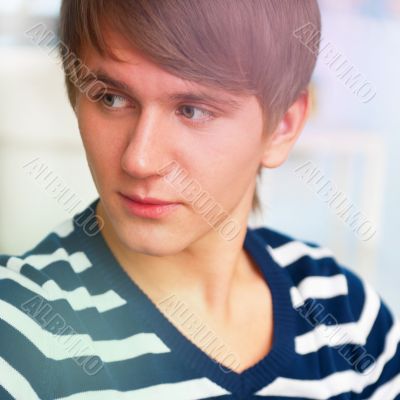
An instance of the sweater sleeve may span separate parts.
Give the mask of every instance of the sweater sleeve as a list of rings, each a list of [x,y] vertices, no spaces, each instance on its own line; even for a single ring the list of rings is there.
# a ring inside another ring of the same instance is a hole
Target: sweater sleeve
[[[41,321],[41,316],[44,291],[40,284],[31,278],[41,272],[28,265],[23,265],[24,273],[21,273],[21,269],[13,269],[8,262],[12,257],[0,255],[0,399],[33,400],[51,400],[53,368],[50,368],[49,362],[51,358],[52,343],[46,330]]]

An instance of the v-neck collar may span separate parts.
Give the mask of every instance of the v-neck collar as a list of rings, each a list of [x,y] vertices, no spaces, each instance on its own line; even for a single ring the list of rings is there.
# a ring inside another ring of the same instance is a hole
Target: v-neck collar
[[[176,357],[185,365],[211,380],[233,394],[240,397],[253,394],[279,376],[283,375],[288,368],[295,353],[294,348],[295,324],[295,311],[292,306],[290,296],[290,280],[285,270],[278,266],[271,256],[264,239],[254,229],[247,227],[243,246],[260,270],[271,291],[273,314],[273,339],[271,348],[265,357],[252,366],[238,373],[220,364],[204,352],[185,336],[157,307],[154,303],[132,279],[117,261],[100,232],[91,236],[87,235],[74,221],[74,227],[80,237],[79,242],[96,269],[100,279],[104,279],[111,289],[120,294],[127,302],[129,307],[133,308],[132,315],[141,318],[146,326],[150,327],[171,350]],[[99,197],[83,211],[75,216],[74,220],[83,221],[86,215],[90,215],[95,212]]]

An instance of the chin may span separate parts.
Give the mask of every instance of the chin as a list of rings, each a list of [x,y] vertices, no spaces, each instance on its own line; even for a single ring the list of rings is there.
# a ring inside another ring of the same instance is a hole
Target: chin
[[[184,235],[182,234],[178,236],[173,234],[169,231],[158,227],[150,227],[145,225],[139,226],[140,225],[130,224],[131,225],[122,231],[117,233],[119,240],[131,251],[148,255],[162,257],[177,254],[186,248],[188,244],[185,244]]]

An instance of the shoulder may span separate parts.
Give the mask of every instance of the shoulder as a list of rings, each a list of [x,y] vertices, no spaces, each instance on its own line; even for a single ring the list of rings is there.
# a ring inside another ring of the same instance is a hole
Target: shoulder
[[[49,368],[53,345],[50,338],[47,322],[44,317],[49,314],[49,302],[54,296],[54,288],[56,284],[46,272],[46,267],[57,259],[66,258],[66,251],[62,249],[62,238],[66,231],[68,223],[64,223],[56,228],[31,249],[22,254],[0,254],[0,342],[13,344],[9,346],[0,346],[0,375],[6,378],[3,382],[0,378],[0,392],[5,392],[13,398],[37,398],[48,395],[52,383],[50,377],[55,368]],[[52,309],[54,314],[54,305]]]
[[[8,287],[14,288],[18,287],[37,292],[39,294],[43,295],[50,289],[46,283],[51,279],[61,279],[62,274],[59,268],[48,268],[57,265],[65,268],[69,266],[75,269],[83,268],[88,261],[84,254],[74,251],[72,246],[73,240],[68,239],[74,231],[73,223],[72,219],[68,219],[54,228],[51,232],[32,248],[22,254],[17,255],[13,254],[0,254],[0,283],[4,289]]]
[[[330,249],[315,242],[306,241],[263,226],[254,229],[255,234],[261,239],[266,249],[276,264],[287,271],[296,285],[307,276],[331,276],[338,273],[347,273],[349,269],[340,265],[337,261],[333,253]]]
[[[43,308],[48,308],[50,303],[54,314],[56,309],[62,308],[66,314],[72,318],[75,310],[85,307],[90,300],[86,288],[82,284],[81,273],[89,269],[92,265],[87,255],[82,248],[82,241],[74,224],[74,220],[71,218],[58,225],[45,237],[31,249],[20,255],[0,254],[0,301],[2,305],[2,310],[8,310],[7,315],[2,315],[4,320],[29,316],[34,317]]]
[[[77,332],[79,325],[75,311],[85,306],[89,300],[85,288],[78,289],[82,284],[78,274],[91,266],[88,258],[81,248],[72,217],[57,226],[43,238],[32,248],[22,254],[0,254],[0,342],[5,343],[12,343],[12,346],[0,346],[0,376],[8,378],[3,382],[0,378],[0,393],[2,388],[17,398],[46,398],[54,384],[52,377],[56,372],[57,359],[67,356],[57,346],[56,336],[65,332]]]
[[[356,373],[353,380],[349,382],[349,389],[362,394],[362,398],[381,399],[394,399],[400,392],[400,321],[385,302],[380,294],[371,283],[349,267],[338,262],[331,250],[318,244],[300,240],[265,227],[259,227],[256,231],[275,263],[289,274],[292,286],[290,294],[293,306],[304,323],[302,331],[295,339],[296,352],[303,355],[322,352],[334,348],[337,353],[336,362],[340,369],[350,368]]]
[[[291,292],[293,307],[303,305],[307,299],[345,300],[349,312],[356,318],[360,317],[362,313],[368,310],[371,316],[378,311],[382,298],[372,284],[349,266],[342,265],[336,258],[331,250],[314,242],[305,241],[264,227],[258,227],[256,232],[263,241],[267,250],[277,265],[286,271],[290,277],[292,285]],[[357,266],[360,270],[363,266]]]
[[[0,254],[0,301],[3,305],[3,311],[6,303],[8,308],[12,307],[21,311],[24,302],[37,296],[44,298],[53,298],[58,285],[57,281],[62,279],[62,270],[59,268],[50,270],[49,267],[54,265],[61,264],[64,268],[69,265],[76,263],[67,244],[64,240],[73,230],[73,224],[72,220],[67,220],[55,227],[47,236],[43,238],[32,248],[22,254]]]

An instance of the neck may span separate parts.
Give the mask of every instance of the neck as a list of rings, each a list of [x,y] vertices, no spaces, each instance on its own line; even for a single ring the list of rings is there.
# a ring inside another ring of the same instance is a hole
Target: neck
[[[229,312],[230,299],[234,298],[234,293],[246,283],[250,283],[256,279],[259,273],[253,262],[243,247],[243,243],[247,226],[247,214],[241,220],[241,228],[239,234],[231,240],[226,240],[222,235],[212,228],[202,237],[179,253],[160,257],[137,252],[125,246],[123,242],[119,239],[100,201],[97,206],[96,213],[104,219],[102,234],[107,244],[118,261],[128,274],[150,298],[157,302],[173,294],[177,297],[204,311],[211,312],[215,315],[226,316]],[[234,220],[239,221],[236,215]]]

